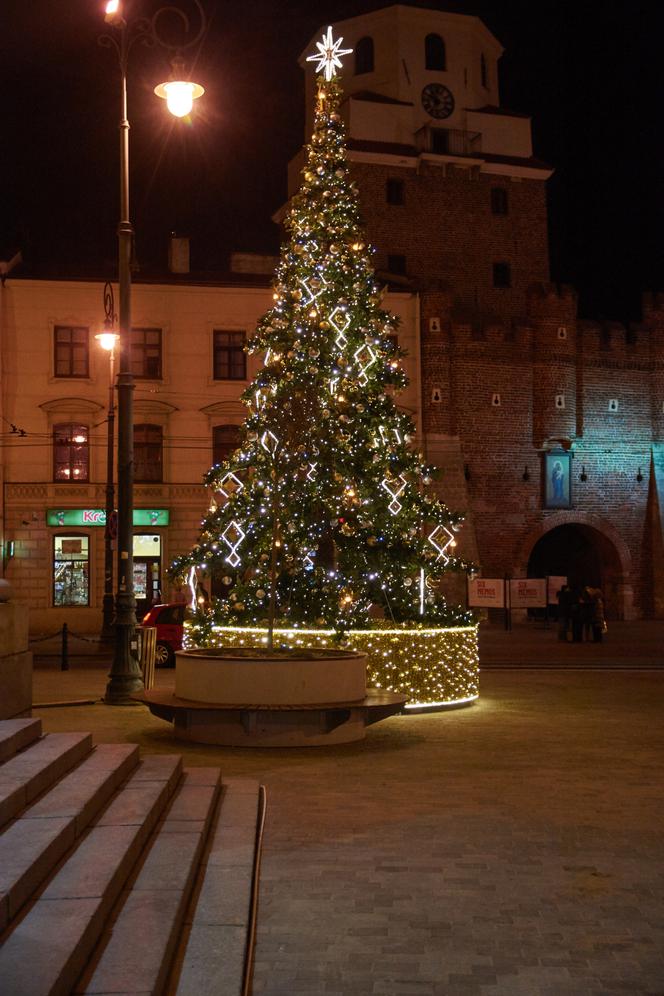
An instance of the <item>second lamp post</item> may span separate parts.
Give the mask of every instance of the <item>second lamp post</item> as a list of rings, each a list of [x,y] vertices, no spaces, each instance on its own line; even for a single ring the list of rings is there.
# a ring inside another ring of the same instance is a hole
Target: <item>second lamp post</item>
[[[120,105],[120,218],[118,226],[119,362],[117,384],[118,438],[117,583],[115,601],[115,643],[113,660],[104,700],[110,704],[128,704],[144,690],[137,649],[135,602],[133,578],[133,397],[134,387],[131,360],[131,258],[134,233],[129,214],[129,126],[127,102],[127,74],[129,55],[136,41],[159,46],[171,53],[174,78],[156,88],[155,92],[166,99],[170,111],[180,118],[189,113],[194,99],[203,93],[203,88],[183,78],[184,64],[180,52],[197,44],[203,37],[207,24],[200,0],[188,0],[196,9],[201,22],[198,31],[192,31],[187,15],[171,5],[159,8],[152,18],[129,17],[134,5],[128,0],[107,0],[105,19],[115,32],[99,38],[102,45],[114,48],[118,56],[121,80]],[[177,16],[185,38],[180,45],[173,45],[160,34],[157,24],[163,15]]]

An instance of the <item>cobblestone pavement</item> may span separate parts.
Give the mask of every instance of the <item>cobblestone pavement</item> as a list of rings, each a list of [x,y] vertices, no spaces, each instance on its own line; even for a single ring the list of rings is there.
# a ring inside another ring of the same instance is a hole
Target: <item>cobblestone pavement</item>
[[[453,712],[393,718],[369,730],[365,743],[345,747],[291,751],[184,747],[189,764],[220,763],[227,775],[258,777],[268,786],[268,805],[254,989],[256,996],[588,996],[623,994],[664,996],[664,783],[662,772],[664,672],[652,671],[490,671],[483,674],[481,699],[473,707]],[[169,726],[136,707],[96,706],[40,710],[46,729],[93,729],[97,740],[135,740],[147,751],[173,751]],[[36,672],[36,700],[100,693],[105,679],[100,671]],[[172,673],[159,672],[160,683],[172,683]]]

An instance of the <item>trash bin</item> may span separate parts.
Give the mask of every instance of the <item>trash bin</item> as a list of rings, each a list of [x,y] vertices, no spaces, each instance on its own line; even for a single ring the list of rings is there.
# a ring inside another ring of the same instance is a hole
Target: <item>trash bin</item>
[[[136,630],[138,645],[138,655],[145,689],[148,690],[154,687],[155,679],[155,657],[157,633],[157,627],[151,626],[139,626]]]

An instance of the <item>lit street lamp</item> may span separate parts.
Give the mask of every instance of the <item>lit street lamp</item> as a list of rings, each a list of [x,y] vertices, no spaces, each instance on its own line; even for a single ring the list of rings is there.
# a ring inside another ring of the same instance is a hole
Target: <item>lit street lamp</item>
[[[186,13],[170,5],[159,8],[151,18],[128,16],[133,4],[119,0],[107,0],[104,17],[115,33],[101,36],[100,45],[114,48],[118,56],[121,79],[120,158],[120,218],[118,226],[119,354],[119,371],[117,381],[118,443],[117,586],[115,600],[115,649],[104,701],[110,704],[129,704],[135,695],[143,691],[143,683],[137,655],[136,622],[133,576],[133,393],[134,389],[130,349],[131,315],[131,279],[130,264],[134,231],[129,218],[129,125],[127,109],[127,75],[129,54],[137,41],[160,47],[172,53],[173,79],[155,90],[165,96],[169,107],[178,116],[187,115],[195,98],[203,94],[203,88],[185,79],[181,52],[197,44],[205,33],[207,22],[200,0],[187,0],[196,7],[200,22],[199,31],[193,32]],[[164,14],[178,16],[184,37],[182,44],[174,45],[158,32],[158,20]]]
[[[101,636],[102,640],[109,641],[113,639],[115,632],[113,625],[113,555],[112,542],[115,529],[114,496],[114,465],[115,377],[114,373],[115,347],[120,337],[114,329],[117,319],[114,309],[114,299],[112,285],[107,282],[104,288],[104,330],[95,336],[101,348],[109,353],[109,394],[107,418],[108,433],[105,514],[106,512],[105,533],[103,617]]]

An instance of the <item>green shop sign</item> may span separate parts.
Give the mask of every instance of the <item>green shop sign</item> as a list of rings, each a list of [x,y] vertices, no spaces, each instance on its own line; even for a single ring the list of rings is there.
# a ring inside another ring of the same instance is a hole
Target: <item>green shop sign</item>
[[[106,513],[104,509],[95,509],[47,509],[46,518],[47,526],[106,526]],[[147,526],[152,527],[165,526],[169,525],[169,509],[133,509],[133,526]]]

